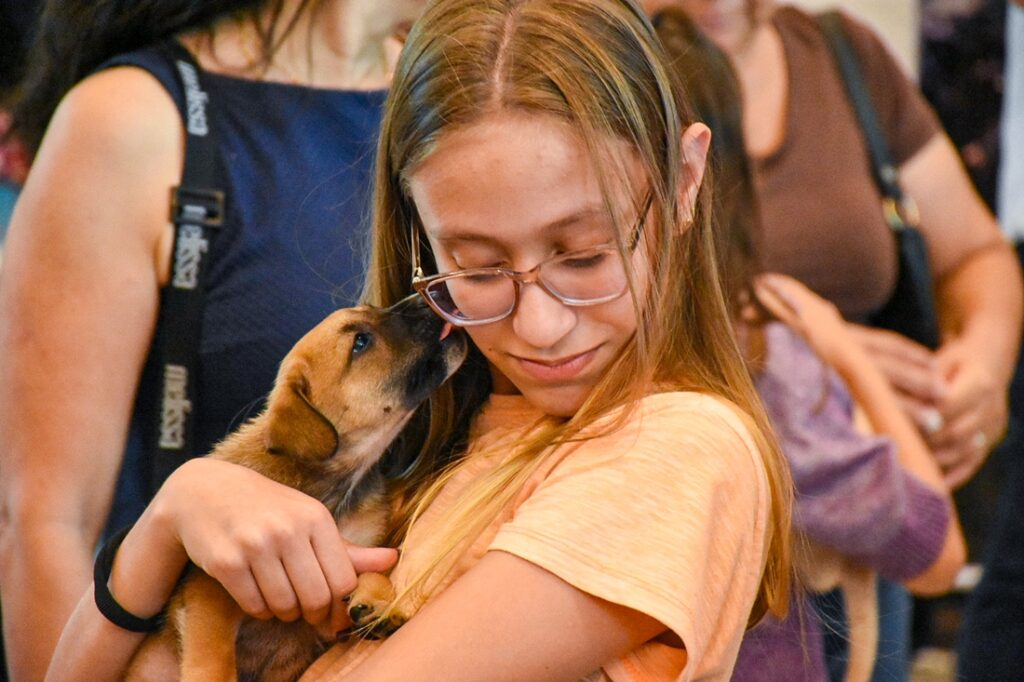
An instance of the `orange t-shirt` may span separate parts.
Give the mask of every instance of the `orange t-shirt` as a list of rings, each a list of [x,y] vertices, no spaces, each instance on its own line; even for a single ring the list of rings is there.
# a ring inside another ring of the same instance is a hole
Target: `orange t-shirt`
[[[509,508],[481,534],[431,594],[437,594],[475,564],[488,550],[501,550],[531,562],[585,592],[652,616],[679,636],[686,650],[650,641],[619,660],[610,661],[585,679],[639,682],[643,680],[728,680],[763,572],[770,501],[764,465],[743,420],[723,402],[698,393],[665,393],[648,396],[618,431],[562,446],[550,455]],[[473,425],[470,446],[455,475],[410,530],[400,561],[390,576],[399,591],[424,558],[440,520],[470,483],[499,464],[541,415],[520,396],[493,395]],[[336,645],[311,668],[306,677],[337,678],[352,670],[380,644],[361,641]]]

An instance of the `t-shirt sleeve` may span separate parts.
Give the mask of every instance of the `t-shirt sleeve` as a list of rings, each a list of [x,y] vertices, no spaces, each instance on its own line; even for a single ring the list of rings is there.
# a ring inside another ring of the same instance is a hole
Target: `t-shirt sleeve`
[[[737,648],[758,588],[765,557],[766,522],[769,505],[765,470],[745,425],[731,410],[712,398],[691,394],[664,394],[648,398],[625,426],[609,435],[581,442],[552,471],[501,528],[489,549],[506,551],[546,569],[582,591],[652,616],[681,637],[691,664],[712,646],[717,651]]]
[[[858,57],[894,162],[899,165],[908,160],[924,147],[942,128],[936,115],[916,84],[907,75],[884,43],[872,29],[847,15],[843,15],[845,28]]]

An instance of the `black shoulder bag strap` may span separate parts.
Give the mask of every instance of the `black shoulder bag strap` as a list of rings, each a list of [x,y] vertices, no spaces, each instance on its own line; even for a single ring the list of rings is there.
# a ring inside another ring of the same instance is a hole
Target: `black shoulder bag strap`
[[[817,15],[818,22],[826,38],[836,64],[840,71],[850,102],[863,133],[871,164],[874,179],[883,197],[886,219],[893,231],[898,231],[909,225],[915,227],[918,221],[916,207],[910,198],[905,196],[900,184],[897,166],[893,163],[887,141],[879,123],[871,95],[861,71],[859,60],[848,39],[841,15],[836,10]]]
[[[207,269],[210,244],[224,221],[225,196],[218,188],[214,112],[203,82],[202,71],[190,53],[176,41],[170,40],[157,48],[173,66],[185,97],[184,123],[187,135],[182,183],[171,191],[171,219],[175,227],[170,281],[161,290],[160,306],[153,351],[157,360],[156,375],[157,396],[152,418],[152,435],[155,448],[152,454],[152,485],[154,492],[173,470],[196,454],[194,426],[198,405],[196,370],[204,305],[204,279]]]
[[[818,15],[818,22],[829,46],[846,88],[848,97],[862,131],[870,158],[872,174],[882,197],[884,216],[896,240],[899,271],[895,289],[888,303],[872,317],[871,323],[879,327],[894,330],[930,348],[937,348],[940,342],[940,332],[926,241],[918,229],[919,215],[916,206],[910,197],[905,195],[900,185],[898,169],[891,159],[889,146],[878,120],[875,106],[863,75],[858,57],[849,41],[840,12],[833,11]]]

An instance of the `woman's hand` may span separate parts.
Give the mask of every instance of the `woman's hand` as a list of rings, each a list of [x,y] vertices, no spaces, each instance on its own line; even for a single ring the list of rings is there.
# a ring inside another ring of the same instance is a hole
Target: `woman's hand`
[[[948,389],[936,354],[926,347],[896,332],[851,323],[847,325],[852,335],[868,353],[889,381],[900,399],[905,411],[926,436],[933,435],[943,427],[944,419],[938,406],[945,398]]]
[[[1005,433],[1008,423],[1008,389],[994,375],[988,365],[965,345],[955,339],[946,343],[939,349],[937,356],[946,388],[943,397],[935,404],[941,414],[944,425],[928,438],[947,483],[955,489],[969,480],[982,464],[991,449]]]
[[[291,621],[301,618],[314,625],[329,624],[336,633],[350,625],[344,600],[355,588],[358,573],[387,570],[397,561],[397,551],[389,548],[364,548],[346,542],[340,535],[331,513],[317,500],[241,466],[214,459],[200,458],[183,465],[170,477],[153,502],[156,513],[165,516],[194,564],[219,581],[247,614],[255,618]]]
[[[1008,420],[1007,387],[1001,385],[984,360],[955,339],[948,341],[935,353],[913,341],[893,332],[850,324],[849,328],[896,389],[904,409],[919,427],[943,472],[947,485],[954,489],[967,482],[980,467],[991,448],[1005,432]]]

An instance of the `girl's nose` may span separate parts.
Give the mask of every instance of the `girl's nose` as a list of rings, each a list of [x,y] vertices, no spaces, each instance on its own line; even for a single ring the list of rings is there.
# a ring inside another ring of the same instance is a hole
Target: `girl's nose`
[[[554,346],[574,328],[577,322],[577,311],[556,299],[536,283],[521,285],[516,310],[512,313],[513,331],[524,341],[536,348],[549,348]]]

